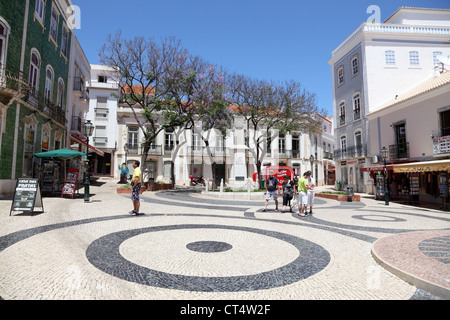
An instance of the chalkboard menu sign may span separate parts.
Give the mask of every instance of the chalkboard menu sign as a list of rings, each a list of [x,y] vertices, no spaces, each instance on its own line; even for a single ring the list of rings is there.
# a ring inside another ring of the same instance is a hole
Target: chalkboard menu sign
[[[15,191],[10,213],[13,211],[31,212],[33,215],[33,212],[44,212],[43,204],[41,195],[41,191],[39,186],[38,179],[19,178],[21,179],[17,179]],[[34,207],[40,207],[43,211],[36,211]]]

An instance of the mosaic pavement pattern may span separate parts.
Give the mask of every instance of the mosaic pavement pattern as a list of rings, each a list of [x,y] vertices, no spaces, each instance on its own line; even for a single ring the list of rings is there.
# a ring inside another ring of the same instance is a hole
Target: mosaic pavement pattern
[[[275,212],[271,201],[268,212],[261,212],[263,201],[227,200],[211,199],[204,195],[181,192],[164,192],[144,194],[141,209],[145,214],[141,216],[127,215],[131,201],[125,196],[99,192],[88,205],[81,200],[45,199],[51,211],[32,217],[24,215],[7,217],[6,201],[0,203],[3,223],[0,228],[0,296],[5,299],[303,299],[439,299],[434,296],[409,284],[387,271],[375,262],[370,253],[372,245],[379,238],[404,232],[439,229],[450,224],[450,220],[445,214],[394,206],[387,208],[375,203],[344,203],[316,198],[314,214],[302,219],[296,214]],[[448,265],[450,236],[423,240],[418,247],[424,254]]]

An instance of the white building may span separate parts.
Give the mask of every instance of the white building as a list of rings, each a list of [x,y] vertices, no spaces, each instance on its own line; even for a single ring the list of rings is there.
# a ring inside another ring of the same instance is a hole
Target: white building
[[[431,78],[394,99],[388,102],[375,111],[368,114],[370,136],[377,137],[370,145],[370,152],[375,154],[384,147],[388,150],[387,169],[390,185],[390,199],[409,201],[410,200],[442,203],[444,197],[447,203],[448,198],[450,163],[450,70],[436,76]],[[398,148],[400,136],[406,142],[407,148],[403,150]],[[399,127],[402,131],[401,136],[399,130]],[[379,170],[381,175],[383,170]]]
[[[89,63],[74,33],[72,34],[71,50],[69,66],[68,87],[67,98],[66,119],[68,120],[67,125],[67,148],[71,148],[74,150],[85,152],[85,138],[82,127],[85,121],[85,116],[89,109],[89,99],[87,85],[90,81],[91,77],[91,68]]]
[[[254,175],[257,171],[254,158],[251,151],[254,147],[253,138],[253,130],[248,130],[242,118],[236,118],[232,129],[227,130],[226,136],[215,130],[203,132],[188,130],[182,131],[178,128],[174,131],[162,131],[156,138],[150,149],[142,170],[147,169],[150,182],[156,182],[160,181],[169,182],[171,177],[171,163],[174,162],[176,184],[189,185],[191,175],[195,177],[202,176],[210,181],[215,177],[215,182],[218,186],[222,179],[226,186],[234,188],[245,188],[249,180],[255,187]],[[331,167],[333,162],[327,156],[334,142],[331,132],[332,126],[330,121],[318,115],[323,126],[314,131],[306,130],[301,130],[297,132],[289,132],[284,135],[275,134],[267,153],[262,162],[262,173],[269,166],[289,166],[293,168],[296,174],[303,174],[306,170],[311,170],[319,185],[323,185],[325,175],[324,166]],[[142,132],[139,128],[133,112],[126,104],[119,104],[117,115],[118,127],[117,164],[126,162],[131,172],[133,160],[142,160],[142,154],[141,143],[144,137]],[[205,146],[202,137],[209,141],[209,149]],[[119,172],[116,165],[115,178],[119,179]],[[265,128],[261,128],[258,134],[265,132]],[[328,132],[323,139],[324,130]],[[202,128],[200,123],[197,127]]]
[[[86,116],[86,120],[91,120],[95,127],[93,135],[90,139],[90,144],[100,151],[94,161],[92,170],[95,175],[103,175],[114,176],[114,171],[116,166],[115,159],[115,155],[118,137],[117,134],[117,110],[119,94],[119,76],[116,76],[111,68],[101,65],[95,65],[91,64],[91,80],[88,87],[89,93],[89,110]]]
[[[335,152],[336,170],[336,179],[344,186],[351,185],[359,192],[371,192],[373,183],[369,175],[362,173],[361,169],[378,163],[380,152],[370,149],[370,145],[379,138],[369,135],[369,128],[366,115],[379,109],[384,104],[421,83],[434,76],[437,57],[450,55],[450,47],[447,43],[450,35],[450,10],[442,9],[400,8],[383,23],[364,23],[333,51],[329,63],[332,69],[334,116],[337,147]],[[401,136],[397,138],[397,148],[406,150],[407,146]],[[398,133],[404,132],[399,126]]]

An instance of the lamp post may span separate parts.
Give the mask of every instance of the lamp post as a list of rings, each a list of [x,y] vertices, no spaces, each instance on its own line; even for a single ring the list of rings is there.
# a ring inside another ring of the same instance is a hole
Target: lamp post
[[[89,174],[89,157],[88,159],[89,153],[89,138],[92,134],[94,129],[94,126],[89,119],[84,123],[83,128],[83,133],[86,137],[86,146],[87,150],[86,155],[86,167],[85,182],[84,201],[85,203],[90,201],[89,198],[89,187],[90,183]]]
[[[383,158],[384,162],[384,178],[385,196],[385,205],[389,205],[389,192],[387,184],[387,171],[386,162],[388,155],[388,151],[386,147],[383,147],[381,150],[381,157]]]

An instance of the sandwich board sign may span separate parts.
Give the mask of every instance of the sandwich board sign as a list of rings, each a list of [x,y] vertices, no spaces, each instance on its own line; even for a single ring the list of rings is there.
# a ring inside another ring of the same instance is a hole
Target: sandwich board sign
[[[10,212],[14,211],[31,212],[32,215],[35,212],[44,212],[43,204],[42,199],[41,192],[39,184],[38,179],[21,178],[17,179],[15,191],[13,200]],[[41,211],[36,211],[34,207],[38,207],[42,209]]]

